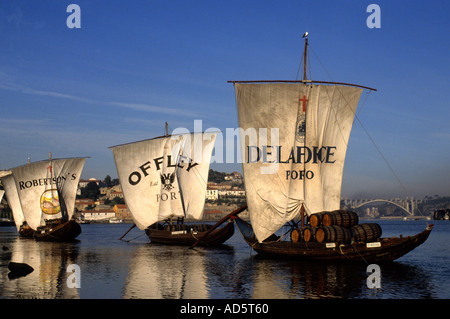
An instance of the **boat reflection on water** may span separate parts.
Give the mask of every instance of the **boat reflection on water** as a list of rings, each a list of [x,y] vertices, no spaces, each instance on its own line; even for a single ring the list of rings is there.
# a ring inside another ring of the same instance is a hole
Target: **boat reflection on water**
[[[37,242],[33,240],[17,237],[12,242],[8,244],[8,252],[3,256],[2,264],[5,263],[6,268],[9,261],[19,263],[25,263],[32,267],[33,271],[25,276],[15,278],[11,276],[11,273],[5,273],[0,280],[0,295],[16,299],[58,299],[62,298],[67,299],[79,299],[79,289],[68,288],[67,281],[72,272],[67,272],[68,265],[75,264],[78,254],[77,245],[72,243],[68,244],[53,242]]]
[[[271,299],[332,298],[367,299],[441,298],[448,295],[446,265],[437,268],[435,260],[427,262],[427,249],[420,250],[411,258],[404,257],[398,261],[378,265],[381,269],[381,288],[371,289],[367,287],[367,264],[305,262],[262,258],[243,243],[240,234],[235,234],[228,244],[213,248],[199,247],[192,249],[182,246],[171,246],[148,243],[148,239],[142,234],[145,241],[129,242],[118,241],[117,237],[127,225],[86,225],[83,230],[84,238],[78,242],[65,243],[57,242],[39,242],[19,237],[12,226],[10,232],[0,232],[0,238],[3,246],[9,249],[0,251],[0,299],[38,298],[43,299],[132,299]],[[28,275],[14,279],[8,278],[8,265],[10,261],[26,263],[35,269]],[[80,266],[81,288],[71,288],[67,287],[67,280],[71,274],[67,269],[72,263]],[[99,229],[111,229],[111,236],[105,236]]]
[[[130,261],[128,274],[125,284],[125,290],[123,298],[127,299],[132,298],[167,299],[204,299],[209,298],[208,278],[205,269],[205,258],[201,252],[190,250],[182,246],[150,245],[141,245],[135,249],[134,254]]]
[[[255,267],[252,298],[281,298],[285,299],[302,298],[395,298],[433,298],[433,289],[430,276],[422,267],[394,262],[380,265],[381,272],[380,283],[380,288],[372,289],[368,287],[367,280],[370,273],[367,272],[367,265],[342,263],[294,262],[278,263],[268,260],[259,260]]]
[[[130,264],[123,298],[178,299],[250,299],[353,298],[359,299],[376,298],[436,298],[430,275],[422,267],[399,262],[381,263],[381,288],[371,289],[367,286],[367,265],[357,264],[280,261],[265,259],[252,255],[241,258],[231,246],[224,245],[218,249],[203,249],[187,250],[180,247],[170,249],[166,246],[152,245],[138,247]]]

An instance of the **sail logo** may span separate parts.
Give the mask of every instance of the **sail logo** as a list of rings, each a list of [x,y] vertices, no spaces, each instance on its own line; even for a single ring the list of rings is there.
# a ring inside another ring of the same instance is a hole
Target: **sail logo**
[[[297,130],[296,133],[296,140],[301,143],[304,143],[305,139],[306,131],[306,121],[305,114],[300,114],[298,117],[296,125]]]
[[[306,134],[306,102],[308,102],[308,100],[304,94],[303,97],[298,101],[303,103],[302,104],[302,113],[299,114],[297,119],[296,128],[296,140],[301,143],[304,143]]]
[[[56,189],[51,189],[44,191],[44,192],[41,196],[40,200],[40,204],[42,212],[48,215],[55,215],[61,212],[61,210],[58,193]]]
[[[172,157],[173,156],[169,155],[164,158],[164,156],[159,157],[155,158],[151,161],[147,161],[138,167],[139,169],[134,171],[129,174],[128,180],[129,184],[133,186],[137,185],[141,182],[142,178],[149,175],[148,171],[155,167],[156,171],[161,170],[163,165],[167,168],[175,168],[186,169],[187,173],[193,168],[199,164],[194,162],[186,156],[180,155],[176,161],[172,162]],[[174,177],[168,176],[163,176],[161,173],[161,181],[163,185],[170,185],[173,183]]]
[[[172,185],[175,179],[175,172],[171,173],[173,174],[161,174],[161,183],[163,187],[166,191],[170,191],[173,187],[174,189],[173,185]]]

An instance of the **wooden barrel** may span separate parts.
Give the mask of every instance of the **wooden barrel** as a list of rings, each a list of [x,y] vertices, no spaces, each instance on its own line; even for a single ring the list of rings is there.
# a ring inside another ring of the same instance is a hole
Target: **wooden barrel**
[[[336,225],[332,225],[330,226],[326,226],[322,227],[324,234],[324,241],[327,242],[347,243],[351,242],[352,238],[352,232],[350,228],[348,228]]]
[[[312,227],[308,226],[303,229],[303,238],[305,242],[315,241],[315,231],[316,227]]]
[[[375,241],[379,238],[381,237],[382,231],[382,230],[379,224],[373,223],[362,223],[364,224],[360,224],[356,225],[351,228],[353,239],[356,241],[368,242]]]
[[[303,240],[306,242],[323,242],[324,238],[324,233],[322,227],[314,227],[308,226],[304,228],[303,233]]]
[[[314,227],[318,227],[322,225],[322,219],[325,214],[325,213],[329,213],[327,212],[319,212],[321,213],[316,213],[311,215],[309,218],[309,222],[310,226]]]
[[[355,212],[351,211],[343,210],[334,210],[336,211],[328,212],[324,213],[323,217],[322,218],[322,225],[325,226],[337,225],[345,227],[351,227],[357,224],[358,224],[359,220],[358,216]]]
[[[301,228],[296,228],[291,231],[290,237],[292,242],[299,242],[303,240],[303,232]]]

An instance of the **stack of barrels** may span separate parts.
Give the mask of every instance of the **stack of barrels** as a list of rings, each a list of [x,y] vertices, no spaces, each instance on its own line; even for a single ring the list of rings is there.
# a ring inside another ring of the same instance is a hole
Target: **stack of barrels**
[[[310,216],[308,226],[296,228],[291,231],[291,242],[326,242],[349,243],[353,241],[356,242],[371,242],[376,241],[381,237],[382,231],[380,225],[375,223],[365,223],[359,224],[359,219],[357,214],[353,211],[341,210],[336,210],[317,213]]]

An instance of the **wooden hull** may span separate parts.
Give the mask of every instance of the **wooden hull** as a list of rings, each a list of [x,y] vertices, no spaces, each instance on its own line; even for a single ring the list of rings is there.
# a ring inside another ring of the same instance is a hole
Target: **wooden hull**
[[[147,228],[145,231],[152,243],[171,245],[183,245],[190,246],[194,244],[199,240],[198,245],[203,246],[213,246],[222,244],[234,234],[234,224],[231,221],[224,226],[213,230],[205,237],[209,230],[193,232],[186,230],[171,231],[159,229]]]
[[[235,221],[238,228],[243,235],[247,243],[257,252],[261,255],[279,258],[292,258],[300,260],[315,260],[336,261],[376,263],[392,261],[401,257],[414,249],[426,241],[434,225],[429,225],[424,231],[414,236],[410,236],[399,238],[395,237],[389,238],[380,238],[379,241],[372,243],[354,243],[348,244],[308,242],[266,241],[259,243],[254,236],[243,234],[253,234],[252,226],[238,217]]]
[[[25,238],[34,238],[34,236],[35,230],[26,225],[22,225],[19,230],[19,236]]]
[[[61,221],[55,224],[45,226],[41,228],[34,232],[34,238],[38,241],[70,241],[75,239],[81,232],[81,227],[75,220],[65,221]]]

